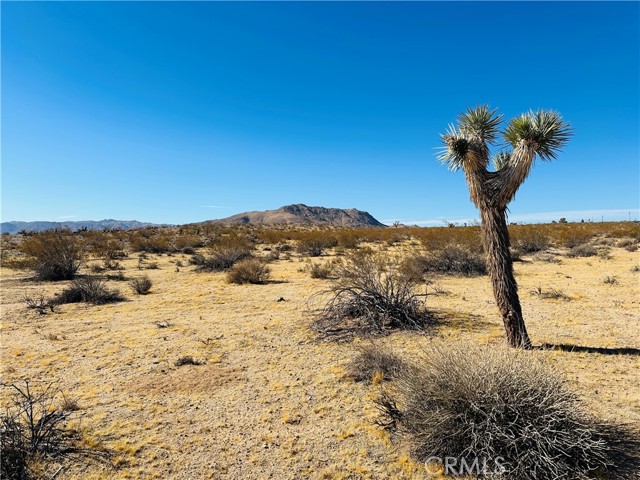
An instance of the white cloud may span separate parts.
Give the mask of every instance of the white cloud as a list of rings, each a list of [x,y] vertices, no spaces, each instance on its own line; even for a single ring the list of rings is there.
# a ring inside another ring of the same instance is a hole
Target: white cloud
[[[65,215],[63,216],[57,216],[56,219],[63,219],[61,220],[75,218],[78,216],[76,215]]]
[[[201,205],[202,208],[222,209],[228,208],[224,206],[212,205]]]

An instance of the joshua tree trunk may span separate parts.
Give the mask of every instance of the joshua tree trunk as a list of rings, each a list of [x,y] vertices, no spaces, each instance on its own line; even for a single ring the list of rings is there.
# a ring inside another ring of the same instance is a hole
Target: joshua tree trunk
[[[511,347],[530,349],[531,345],[523,317],[517,290],[517,283],[514,276],[512,259],[509,248],[510,244],[506,220],[506,208],[496,207],[482,207],[480,211],[482,219],[482,230],[484,246],[487,258],[487,266],[491,278],[495,300],[501,313],[508,343]]]

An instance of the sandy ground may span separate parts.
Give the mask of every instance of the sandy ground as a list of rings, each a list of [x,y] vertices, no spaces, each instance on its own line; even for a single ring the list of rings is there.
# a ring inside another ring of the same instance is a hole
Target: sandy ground
[[[115,452],[112,468],[94,462],[65,467],[56,478],[294,479],[305,478],[424,478],[424,471],[374,423],[377,388],[344,379],[345,367],[359,342],[338,344],[319,340],[308,327],[310,318],[305,312],[310,294],[323,288],[327,280],[312,280],[298,257],[271,263],[273,282],[263,285],[229,285],[223,273],[196,273],[190,265],[176,269],[176,260],[187,264],[187,256],[153,256],[160,269],[139,271],[135,254],[124,262],[127,278],[148,274],[155,284],[150,295],[134,296],[125,282],[110,281],[109,286],[120,289],[129,301],[104,306],[64,305],[53,314],[41,315],[26,309],[22,297],[43,292],[50,295],[61,290],[66,282],[45,283],[29,280],[25,274],[4,269],[1,274],[2,298],[1,353],[3,382],[12,383],[28,377],[35,384],[56,380],[67,395],[79,401],[78,423],[89,442],[94,441]],[[561,257],[561,263],[523,261],[515,264],[525,316],[533,342],[603,348],[600,352],[533,351],[531,355],[542,356],[565,373],[591,412],[602,418],[640,425],[640,356],[613,354],[613,349],[623,347],[640,349],[640,273],[631,270],[640,263],[640,254],[613,247],[611,259]],[[503,332],[487,278],[438,277],[434,280],[440,294],[428,296],[428,305],[446,319],[427,336],[408,332],[395,333],[380,340],[407,354],[428,346],[433,337],[464,338],[486,344],[503,343]],[[561,290],[569,299],[544,299],[534,293],[539,288]],[[174,362],[186,354],[202,361],[204,365],[175,367]],[[608,286],[603,279],[614,275],[618,283]]]

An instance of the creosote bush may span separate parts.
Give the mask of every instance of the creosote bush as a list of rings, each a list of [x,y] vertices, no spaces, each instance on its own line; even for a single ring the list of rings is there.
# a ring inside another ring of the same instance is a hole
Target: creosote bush
[[[130,280],[129,285],[133,292],[139,295],[145,295],[149,293],[151,288],[153,284],[152,280],[148,276],[144,275],[146,276],[135,278]]]
[[[242,284],[261,284],[266,283],[269,278],[270,270],[264,261],[255,258],[251,258],[240,261],[231,268],[227,274],[227,279],[229,283]]]
[[[119,291],[107,288],[105,281],[97,277],[86,276],[74,280],[69,286],[53,297],[51,303],[55,305],[84,302],[96,305],[119,302],[126,300]]]
[[[580,479],[606,473],[606,478],[629,478],[624,476],[638,467],[638,443],[633,433],[622,427],[605,424],[585,413],[577,396],[568,389],[562,376],[525,351],[497,347],[485,348],[470,344],[440,345],[434,344],[409,368],[398,373],[377,402],[382,414],[378,423],[393,431],[407,442],[413,455],[421,462],[433,457],[453,457],[470,465],[475,459],[493,460],[501,456],[505,472],[490,478],[527,480]]]
[[[591,257],[597,255],[598,252],[594,246],[587,244],[581,244],[575,246],[571,248],[567,255],[568,256],[573,258],[580,257]]]
[[[84,250],[81,239],[73,234],[68,230],[51,230],[38,233],[24,240],[21,246],[22,251],[31,258],[27,264],[36,274],[40,278],[44,280],[69,280],[74,278],[85,259]]]
[[[432,319],[423,302],[413,290],[411,281],[396,272],[388,259],[383,256],[359,252],[353,252],[335,265],[336,277],[329,288],[312,296],[311,302],[320,299],[327,299],[314,322],[314,328],[324,335],[338,339],[356,334],[379,334],[394,329],[422,329],[428,325]]]

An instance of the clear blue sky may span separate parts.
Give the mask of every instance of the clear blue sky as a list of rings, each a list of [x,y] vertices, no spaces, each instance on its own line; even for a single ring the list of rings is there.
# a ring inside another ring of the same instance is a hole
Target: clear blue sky
[[[575,128],[575,136],[555,163],[538,163],[511,206],[512,219],[588,218],[638,217],[640,186],[639,112],[640,4],[636,2],[442,3],[260,3],[2,2],[2,220],[75,220],[111,218],[173,223],[185,223],[296,203],[367,210],[382,221],[424,222],[477,218],[461,173],[452,174],[434,158],[440,133],[464,108],[487,102],[510,117],[532,108],[558,109]]]

